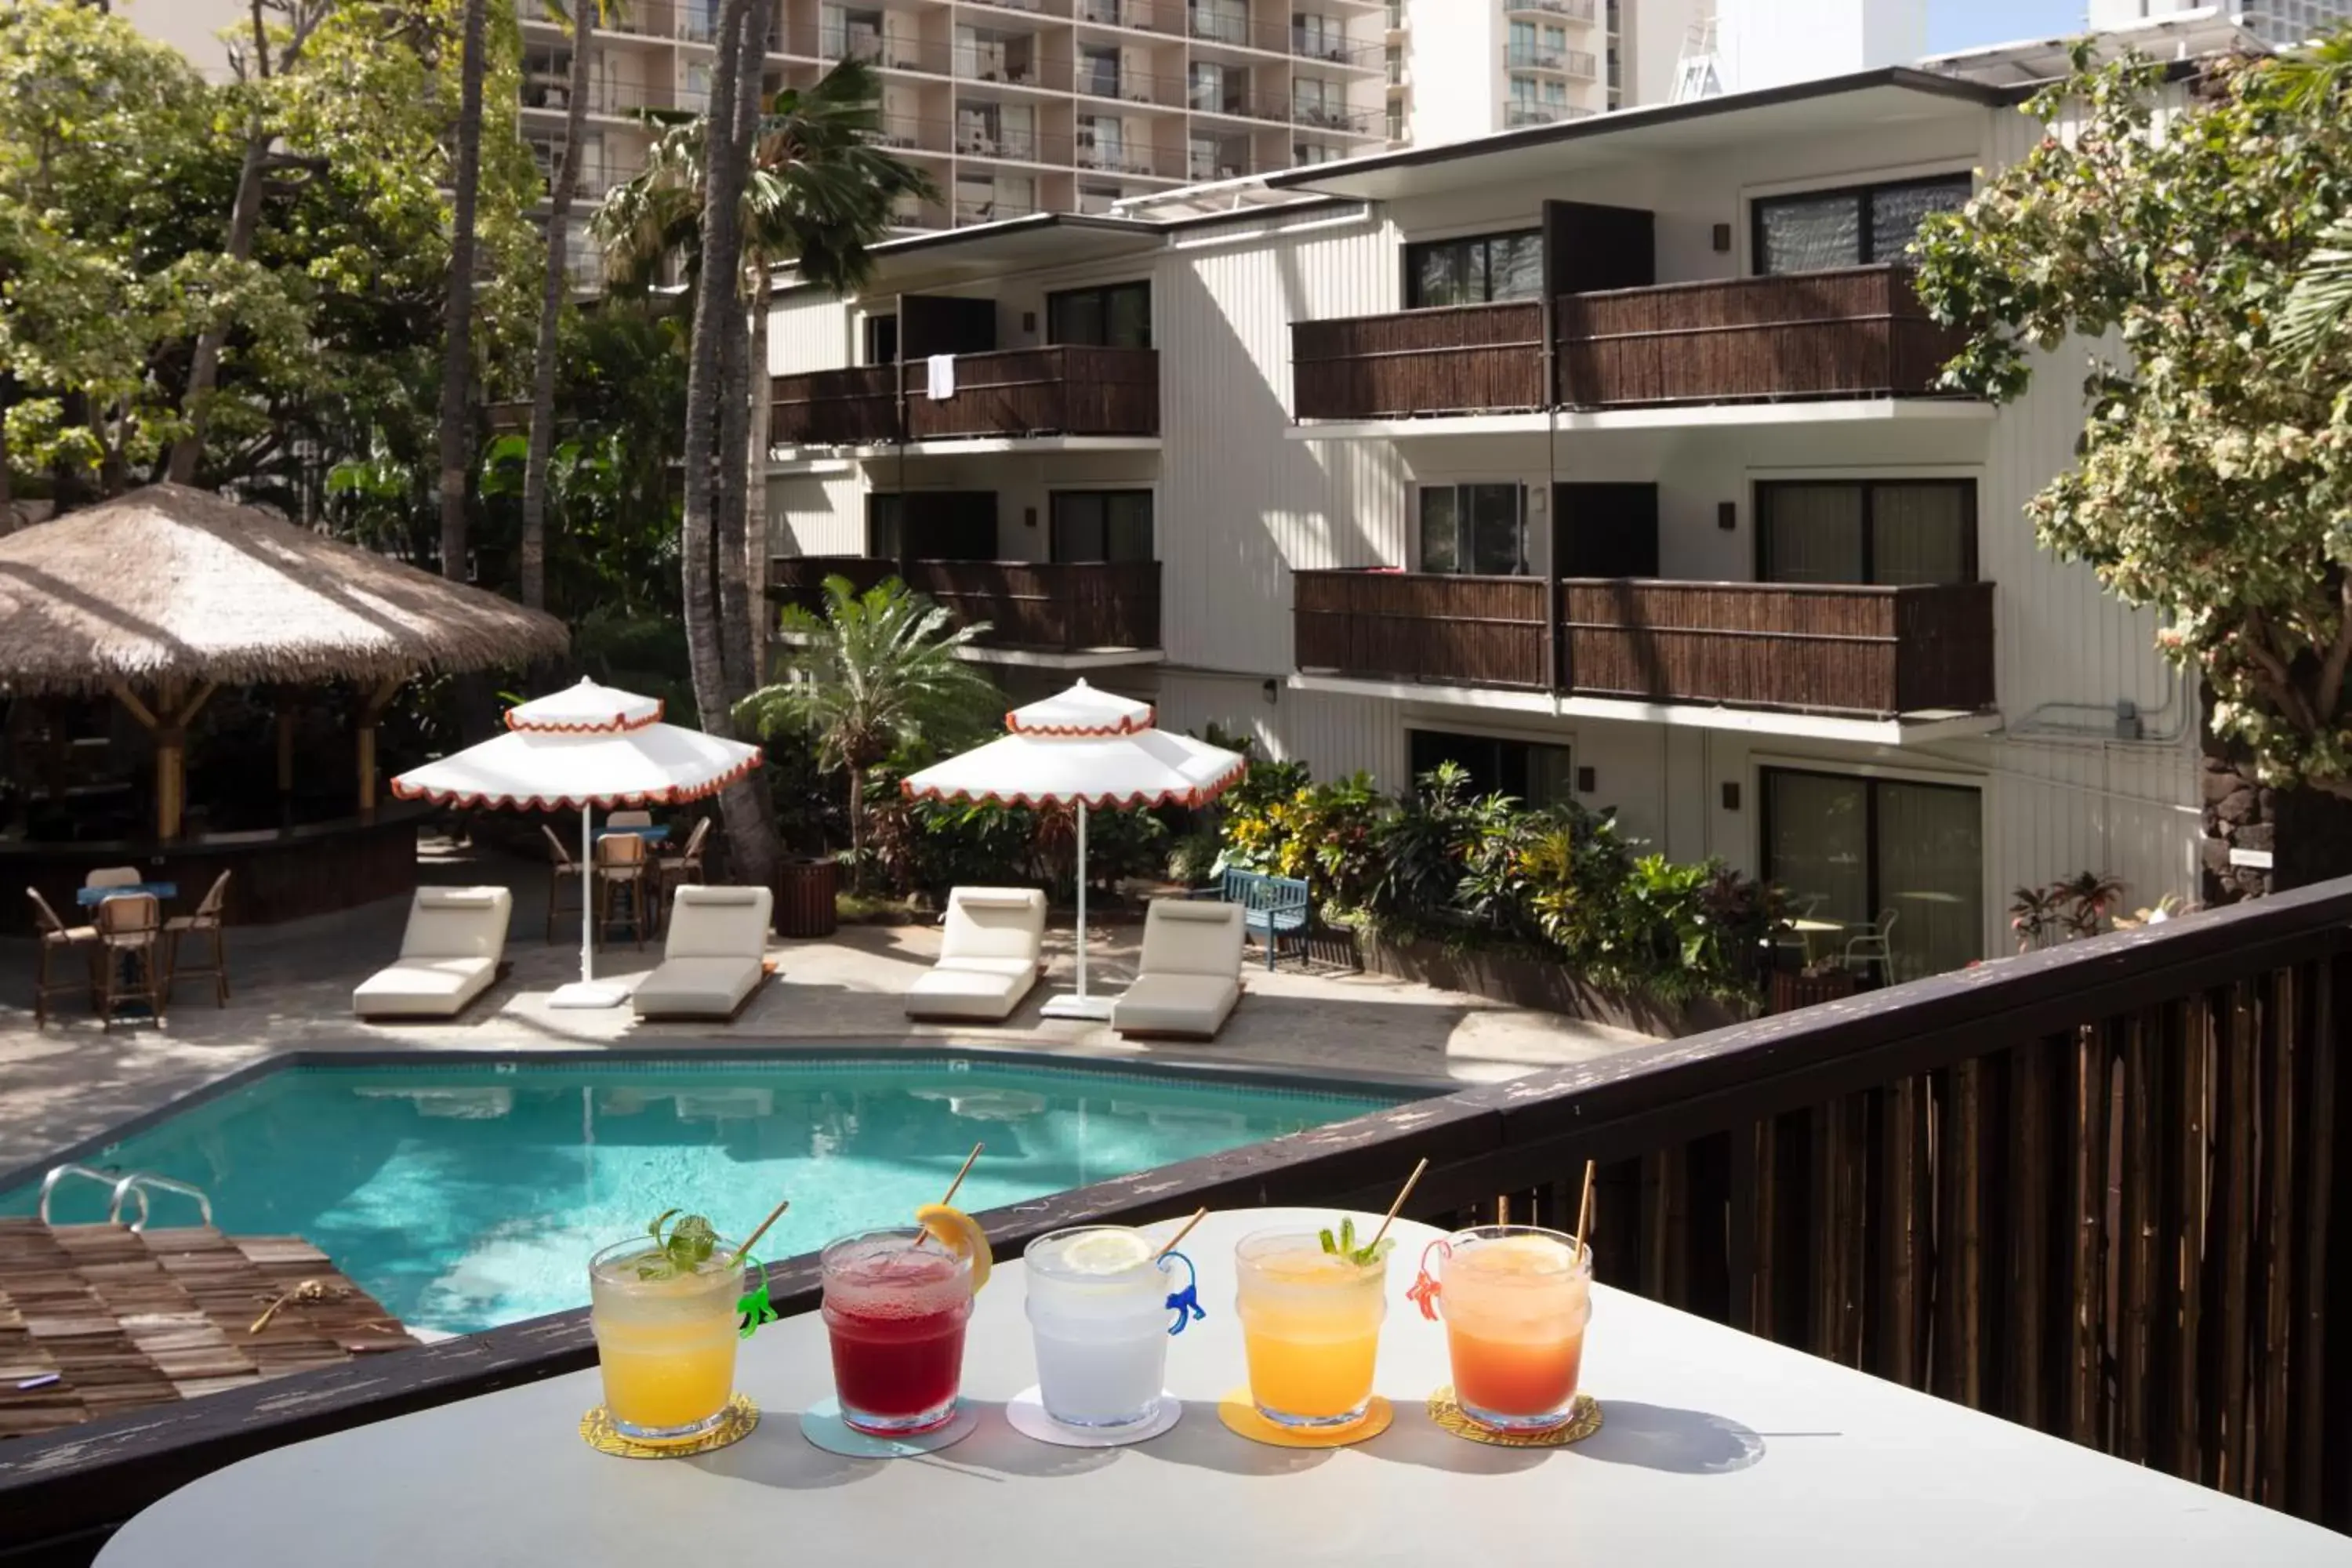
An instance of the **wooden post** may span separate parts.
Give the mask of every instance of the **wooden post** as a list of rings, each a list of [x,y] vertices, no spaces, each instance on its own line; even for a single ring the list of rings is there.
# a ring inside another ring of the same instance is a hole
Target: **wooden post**
[[[358,815],[364,821],[373,821],[378,802],[377,788],[376,731],[383,711],[405,680],[405,676],[384,679],[363,698],[357,719]]]
[[[160,841],[172,841],[180,835],[184,805],[184,730],[158,718],[159,710],[167,716],[176,694],[175,683],[165,681],[159,689],[154,710],[129,685],[118,680],[110,684],[111,692],[130,715],[152,736],[154,752],[156,835]]]

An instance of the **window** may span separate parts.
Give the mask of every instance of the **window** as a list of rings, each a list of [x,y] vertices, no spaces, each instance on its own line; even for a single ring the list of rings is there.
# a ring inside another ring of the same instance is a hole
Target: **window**
[[[1190,66],[1190,107],[1195,110],[1223,112],[1238,112],[1241,107],[1240,73],[1227,71],[1225,68],[1214,62],[1194,61]]]
[[[1965,583],[1976,579],[1976,486],[1970,480],[1914,480],[1906,481],[1778,481],[1757,486],[1759,581],[1778,583],[1904,584]]]
[[[1420,493],[1421,570],[1425,573],[1483,575],[1523,575],[1528,571],[1525,549],[1523,488],[1516,483],[1475,483],[1422,487]]]
[[[1338,18],[1312,13],[1293,12],[1293,52],[1310,58],[1343,58],[1348,48],[1344,27]]]
[[[895,313],[866,316],[862,322],[862,363],[870,366],[893,364],[898,361],[898,321]]]
[[[1293,163],[1299,165],[1311,165],[1339,161],[1346,155],[1342,149],[1329,145],[1307,142],[1294,143]]]
[[[1840,928],[1814,934],[1816,955],[1842,952],[1846,940],[1868,928],[1886,936],[1892,980],[1902,981],[1958,969],[1982,954],[1983,895],[1981,798],[1976,789],[1769,768],[1763,773],[1762,876],[1788,889],[1799,917]]]
[[[1048,341],[1052,343],[1136,348],[1151,347],[1150,284],[1140,281],[1052,293],[1047,298]]]
[[[1758,200],[1753,205],[1755,269],[1760,275],[1818,270],[1899,260],[1925,218],[1934,212],[1956,210],[1966,203],[1973,188],[1970,175],[1957,175]]]
[[[1294,119],[1300,123],[1313,125],[1335,125],[1346,123],[1346,95],[1340,83],[1302,76],[1296,79],[1293,85]]]
[[[1405,74],[1405,63],[1404,51],[1401,46],[1388,45],[1385,52],[1386,79],[1389,86],[1398,86],[1403,84]]]
[[[1097,491],[1058,491],[1052,494],[1050,557],[1055,563],[1148,562],[1153,559],[1152,492],[1147,489]]]
[[[1474,796],[1502,793],[1534,807],[1568,804],[1574,777],[1568,746],[1436,731],[1413,730],[1409,734],[1411,767],[1414,780],[1446,762],[1455,763],[1468,773]]]
[[[1406,300],[1408,309],[1438,308],[1540,297],[1543,265],[1541,231],[1531,230],[1419,243],[1406,246]]]
[[[1079,47],[1076,69],[1076,89],[1079,93],[1115,99],[1120,96],[1121,74],[1121,54],[1118,47],[1081,44]]]
[[[866,555],[872,558],[896,560],[900,559],[904,513],[903,496],[896,493],[870,492],[866,498]]]
[[[1106,169],[1119,169],[1124,163],[1123,121],[1116,116],[1081,114],[1077,117],[1076,142],[1082,165]]]

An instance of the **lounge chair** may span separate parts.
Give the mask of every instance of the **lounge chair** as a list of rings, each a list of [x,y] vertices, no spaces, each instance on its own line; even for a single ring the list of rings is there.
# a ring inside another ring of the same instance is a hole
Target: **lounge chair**
[[[908,1016],[915,1019],[1003,1022],[1034,986],[1041,973],[1045,901],[1043,892],[1031,889],[957,888],[950,894],[940,955],[933,967],[912,984],[905,1000]]]
[[[740,1009],[763,979],[766,944],[772,911],[772,892],[767,888],[684,886],[675,891],[662,963],[635,988],[632,1005],[639,1017],[729,1018]]]
[[[501,965],[512,901],[511,892],[502,887],[422,888],[415,891],[398,960],[355,987],[352,997],[353,1012],[362,1017],[451,1018],[492,984]]]
[[[1111,1026],[1121,1035],[1207,1039],[1213,1037],[1240,998],[1239,973],[1244,944],[1244,910],[1239,904],[1158,899],[1149,905],[1137,980],[1114,1002]]]

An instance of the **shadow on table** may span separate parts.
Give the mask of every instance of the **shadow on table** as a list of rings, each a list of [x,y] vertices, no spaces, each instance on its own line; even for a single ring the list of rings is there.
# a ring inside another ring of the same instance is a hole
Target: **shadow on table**
[[[784,1490],[815,1490],[851,1484],[877,1474],[894,1460],[847,1458],[819,1449],[802,1436],[797,1411],[763,1411],[759,1427],[745,1439],[729,1447],[681,1461],[711,1475]]]
[[[1454,1474],[1483,1476],[1516,1474],[1541,1464],[1557,1454],[1555,1449],[1508,1447],[1475,1442],[1446,1432],[1429,1417],[1423,1402],[1400,1402],[1391,1428],[1360,1446],[1366,1456],[1388,1462],[1416,1466]]]
[[[1240,1476],[1266,1477],[1294,1474],[1316,1468],[1334,1458],[1334,1450],[1289,1449],[1265,1445],[1240,1436],[1223,1425],[1216,1400],[1185,1400],[1181,1418],[1174,1428],[1135,1447],[1132,1452],[1163,1462]]]
[[[1120,1451],[1118,1447],[1081,1448],[1047,1444],[1021,1435],[1009,1424],[1003,1401],[965,1401],[977,1412],[980,1423],[970,1437],[916,1461],[941,1464],[967,1473],[976,1471],[998,1476],[1041,1479],[1085,1474],[1116,1462]]]
[[[1602,1429],[1570,1450],[1580,1458],[1677,1474],[1700,1475],[1728,1473],[1751,1467],[1763,1459],[1766,1447],[1762,1435],[1728,1418],[1704,1412],[1619,1400],[1602,1400]]]

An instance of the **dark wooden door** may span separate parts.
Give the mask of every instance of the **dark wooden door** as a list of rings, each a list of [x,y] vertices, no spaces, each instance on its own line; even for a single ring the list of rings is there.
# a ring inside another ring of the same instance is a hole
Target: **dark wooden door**
[[[1659,516],[1657,486],[1648,483],[1559,483],[1553,492],[1553,552],[1562,578],[1655,578],[1659,574]]]
[[[1646,210],[1566,201],[1546,201],[1543,209],[1545,280],[1548,296],[1653,286],[1655,282],[1654,215]]]

